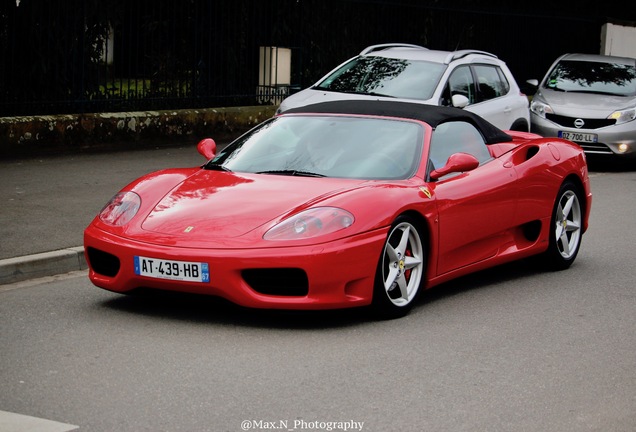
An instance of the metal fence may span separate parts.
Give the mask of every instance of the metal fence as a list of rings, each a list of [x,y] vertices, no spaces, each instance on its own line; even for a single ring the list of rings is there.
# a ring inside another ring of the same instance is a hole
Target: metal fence
[[[554,58],[566,51],[598,52],[600,27],[605,19],[596,2],[578,2],[576,14],[545,1],[538,1],[529,6],[499,0],[482,5],[475,1],[440,1],[272,0],[265,1],[247,0],[220,1],[190,0],[0,0],[0,116],[189,108],[276,104],[290,93],[312,83],[339,63],[354,55],[367,45],[389,42],[415,43],[437,49],[475,48],[493,52],[508,63],[518,80],[539,77]]]

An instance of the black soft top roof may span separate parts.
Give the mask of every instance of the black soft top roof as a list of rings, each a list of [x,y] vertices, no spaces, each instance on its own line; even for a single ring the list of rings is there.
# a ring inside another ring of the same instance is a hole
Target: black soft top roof
[[[313,104],[287,110],[282,114],[295,113],[317,113],[350,114],[384,116],[418,120],[426,123],[434,128],[443,123],[450,121],[465,121],[470,123],[480,130],[487,144],[491,144],[512,141],[512,137],[477,115],[462,109],[396,101],[343,100]]]

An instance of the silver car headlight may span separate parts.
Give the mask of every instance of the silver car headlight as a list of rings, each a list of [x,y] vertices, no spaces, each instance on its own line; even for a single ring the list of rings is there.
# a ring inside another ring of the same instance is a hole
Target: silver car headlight
[[[534,113],[542,118],[546,118],[546,114],[552,114],[554,113],[550,105],[541,101],[537,100],[533,100],[530,106],[530,110]]]
[[[622,110],[618,110],[612,113],[607,119],[615,119],[617,125],[629,122],[636,119],[636,107],[633,107]]]

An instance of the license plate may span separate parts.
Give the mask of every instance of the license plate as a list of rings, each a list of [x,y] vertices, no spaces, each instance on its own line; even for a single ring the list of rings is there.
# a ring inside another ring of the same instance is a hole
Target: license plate
[[[210,281],[209,276],[209,267],[208,263],[167,260],[138,256],[134,256],[134,270],[137,275],[153,278],[193,282],[201,282],[205,283]]]
[[[598,139],[597,134],[581,133],[573,132],[559,131],[558,136],[560,138],[575,142],[592,143],[596,143]]]

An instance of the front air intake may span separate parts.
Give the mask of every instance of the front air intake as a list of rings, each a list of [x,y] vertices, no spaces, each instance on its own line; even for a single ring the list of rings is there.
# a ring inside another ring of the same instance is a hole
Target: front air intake
[[[275,268],[273,269],[248,269],[242,271],[242,276],[246,283],[255,291],[261,294],[280,296],[291,296],[296,297],[308,295],[308,279],[306,274],[303,270],[296,268]]]
[[[91,247],[87,247],[87,254],[90,267],[95,273],[109,277],[113,277],[117,275],[120,269],[120,261],[118,257],[109,253]]]

